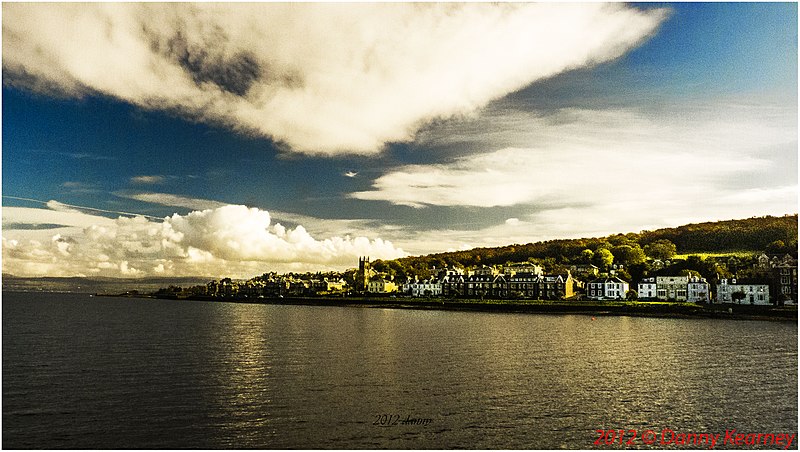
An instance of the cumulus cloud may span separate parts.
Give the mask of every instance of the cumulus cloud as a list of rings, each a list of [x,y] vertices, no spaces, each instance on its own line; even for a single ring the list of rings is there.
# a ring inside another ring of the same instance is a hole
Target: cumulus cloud
[[[3,4],[3,83],[66,96],[100,93],[149,109],[165,109],[198,120],[224,124],[235,129],[266,136],[288,144],[292,150],[308,154],[377,153],[386,142],[411,140],[420,126],[433,119],[468,114],[494,100],[538,80],[575,68],[590,66],[619,57],[651,35],[667,14],[661,9],[640,10],[621,4],[238,4],[157,4],[149,3],[35,4],[9,3]]]
[[[318,236],[334,236],[338,235],[363,236],[369,236],[377,233],[382,236],[387,233],[394,233],[398,227],[375,220],[362,219],[320,218],[312,216],[270,209],[270,215],[273,221],[279,221],[283,224],[302,225],[310,234]],[[150,192],[135,192],[119,191],[114,193],[116,196],[172,207],[178,207],[196,210],[216,209],[229,204],[220,201],[176,195],[168,193]]]
[[[105,276],[191,275],[217,277],[221,276],[246,277],[272,270],[283,271],[304,271],[328,269],[341,269],[353,266],[359,256],[390,259],[406,255],[389,241],[361,237],[333,237],[320,240],[313,238],[301,225],[291,229],[273,222],[268,212],[243,206],[229,205],[182,215],[175,214],[159,222],[142,217],[110,219],[96,216],[94,224],[89,222],[91,216],[77,212],[64,212],[41,209],[17,208],[3,210],[4,223],[18,224],[31,217],[67,216],[67,220],[51,220],[57,224],[72,221],[73,227],[53,231],[20,229],[3,231],[3,272],[21,276],[72,276],[76,275]],[[74,215],[80,215],[80,221],[74,221]]]

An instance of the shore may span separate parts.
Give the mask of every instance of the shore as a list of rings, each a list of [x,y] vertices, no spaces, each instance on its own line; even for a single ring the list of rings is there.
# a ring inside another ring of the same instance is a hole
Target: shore
[[[576,314],[596,316],[614,315],[671,318],[695,318],[786,321],[797,322],[798,316],[797,306],[790,306],[715,304],[673,303],[669,302],[583,301],[498,300],[388,297],[297,297],[275,298],[221,298],[194,296],[187,297],[161,296],[138,294],[124,294],[114,295],[98,294],[98,296],[110,296],[140,298],[150,298],[259,304],[325,306],[401,309],[442,310],[550,314]]]

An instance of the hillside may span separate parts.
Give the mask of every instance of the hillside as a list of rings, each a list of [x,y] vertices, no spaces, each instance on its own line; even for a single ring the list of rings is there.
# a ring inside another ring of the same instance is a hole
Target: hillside
[[[378,269],[384,268],[396,274],[414,274],[425,276],[432,267],[457,266],[501,265],[510,262],[536,261],[552,269],[567,265],[592,263],[601,267],[615,263],[634,265],[641,263],[647,258],[669,258],[676,254],[689,254],[735,252],[750,252],[787,253],[797,257],[798,215],[794,214],[780,217],[770,216],[736,220],[690,224],[679,227],[612,235],[606,237],[554,240],[525,244],[516,244],[492,248],[484,248],[403,258],[394,261],[376,262]]]

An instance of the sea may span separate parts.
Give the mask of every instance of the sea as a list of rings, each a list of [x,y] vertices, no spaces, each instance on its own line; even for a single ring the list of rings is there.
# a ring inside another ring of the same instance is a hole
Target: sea
[[[102,297],[80,294],[2,293],[2,447],[6,449],[240,449],[590,449],[651,448],[708,449],[707,445],[678,443],[690,434],[745,434],[797,434],[798,416],[798,328],[794,322],[530,314],[259,304]],[[716,444],[715,448],[783,448],[776,445]]]

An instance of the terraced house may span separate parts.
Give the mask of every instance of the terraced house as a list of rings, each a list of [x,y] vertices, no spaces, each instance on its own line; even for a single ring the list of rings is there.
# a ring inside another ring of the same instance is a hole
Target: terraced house
[[[462,297],[475,298],[510,298],[556,300],[574,297],[578,282],[572,277],[570,273],[549,275],[542,274],[542,267],[533,265],[525,266],[519,265],[504,269],[501,273],[497,268],[489,267],[481,267],[471,274],[466,274],[462,269],[448,269],[443,273],[438,281],[442,296],[454,298]],[[413,285],[408,285],[406,292],[415,295]]]
[[[625,300],[629,288],[629,284],[617,277],[607,277],[594,280],[586,284],[586,297],[591,300]]]
[[[732,303],[743,304],[766,305],[771,304],[769,284],[759,280],[743,279],[721,279],[717,285],[717,303]]]
[[[710,287],[708,283],[704,278],[695,276],[659,276],[646,278],[639,282],[637,286],[638,299],[643,300],[650,300],[671,301],[704,303],[710,301]]]

